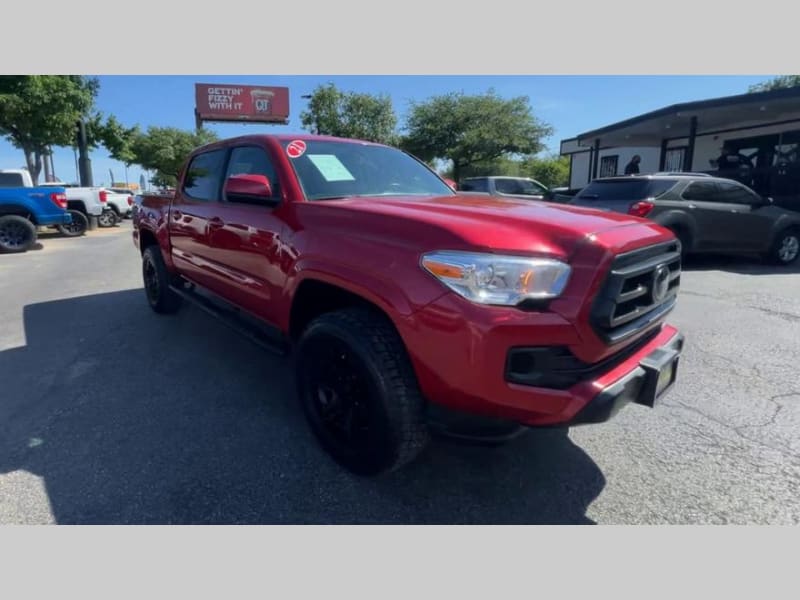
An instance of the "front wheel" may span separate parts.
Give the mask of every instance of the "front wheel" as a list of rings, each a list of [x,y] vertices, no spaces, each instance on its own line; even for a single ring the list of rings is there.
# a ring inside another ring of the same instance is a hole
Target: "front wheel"
[[[33,246],[37,239],[37,231],[34,224],[24,217],[16,215],[7,215],[0,217],[0,250],[9,253],[18,253],[25,252]]]
[[[69,224],[61,224],[57,225],[57,230],[63,235],[67,237],[77,237],[83,235],[88,228],[89,223],[86,215],[79,211],[75,210],[68,210],[69,213],[72,219]]]
[[[413,460],[426,446],[429,438],[424,418],[424,402],[402,340],[390,322],[380,314],[361,308],[350,308],[322,315],[313,321],[303,333],[297,346],[296,379],[300,401],[311,429],[322,446],[336,462],[357,475],[374,476],[397,469]]]
[[[156,313],[169,314],[177,312],[182,304],[182,298],[170,288],[171,278],[165,264],[159,248],[155,246],[151,246],[145,249],[142,258],[143,279],[146,296],[151,307]]]
[[[768,258],[771,262],[781,265],[789,265],[795,262],[800,254],[800,228],[789,228],[778,234],[769,253]]]

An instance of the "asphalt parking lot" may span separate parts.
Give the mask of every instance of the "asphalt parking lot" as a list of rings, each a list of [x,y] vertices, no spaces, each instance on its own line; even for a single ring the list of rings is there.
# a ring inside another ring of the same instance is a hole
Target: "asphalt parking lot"
[[[679,306],[670,318],[688,339],[677,386],[656,410],[629,405],[610,423],[556,431],[534,431],[499,449],[475,448],[437,440],[416,464],[379,480],[362,480],[346,474],[319,450],[295,404],[287,360],[269,355],[192,306],[169,318],[151,313],[141,288],[139,258],[130,239],[130,220],[115,229],[93,231],[78,240],[43,234],[38,250],[0,257],[0,524],[67,523],[286,523],[422,523],[800,524],[800,265],[789,269],[767,267],[749,259],[709,258],[690,260],[684,271]]]

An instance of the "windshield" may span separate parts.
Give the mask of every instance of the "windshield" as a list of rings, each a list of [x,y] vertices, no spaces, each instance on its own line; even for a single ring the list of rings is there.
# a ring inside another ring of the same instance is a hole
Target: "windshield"
[[[394,148],[363,143],[342,142],[323,140],[304,140],[300,143],[286,140],[281,142],[308,200],[322,200],[358,196],[383,196],[406,195],[432,196],[451,195],[456,194],[445,182],[423,164],[404,152]]]

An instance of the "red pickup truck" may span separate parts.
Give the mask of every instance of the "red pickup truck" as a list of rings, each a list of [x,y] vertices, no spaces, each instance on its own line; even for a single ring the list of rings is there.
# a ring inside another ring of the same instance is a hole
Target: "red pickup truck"
[[[173,313],[188,299],[265,347],[292,355],[299,399],[314,435],[337,462],[356,474],[375,475],[408,464],[425,446],[431,430],[493,441],[533,426],[567,426],[605,421],[630,402],[652,407],[674,383],[684,337],[664,319],[676,303],[681,269],[679,243],[669,231],[649,221],[620,214],[526,200],[507,199],[458,193],[419,160],[397,149],[369,142],[308,135],[252,135],[221,141],[196,149],[187,160],[174,195],[140,197],[134,216],[134,242],[141,252],[146,296],[155,313]]]

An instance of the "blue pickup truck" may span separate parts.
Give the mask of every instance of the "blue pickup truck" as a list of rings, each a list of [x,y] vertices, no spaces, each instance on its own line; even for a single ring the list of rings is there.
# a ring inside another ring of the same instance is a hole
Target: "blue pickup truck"
[[[79,235],[83,232],[80,227],[74,227],[72,214],[67,211],[67,198],[64,188],[46,187],[31,187],[5,188],[0,184],[0,252],[24,252],[33,246],[37,239],[37,226],[56,226],[63,235],[72,236]]]

